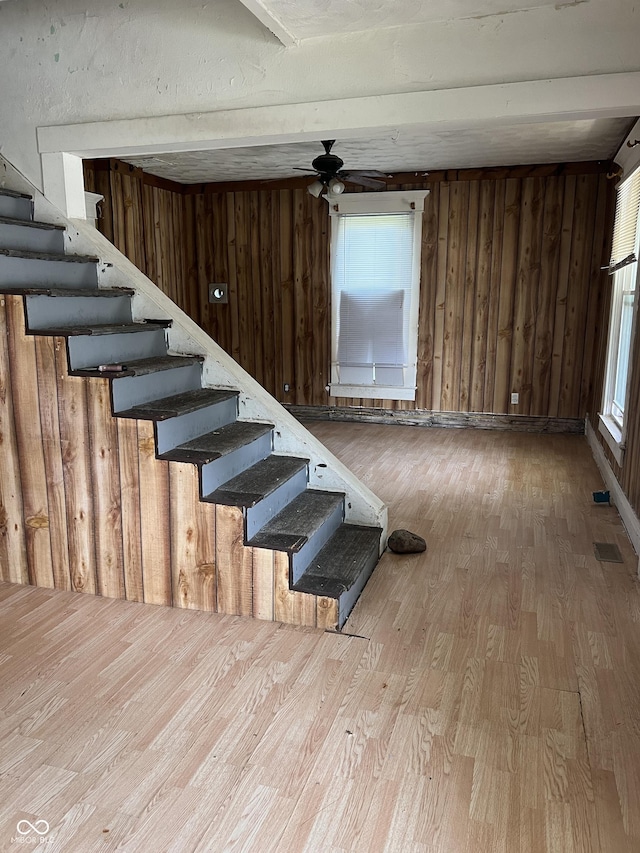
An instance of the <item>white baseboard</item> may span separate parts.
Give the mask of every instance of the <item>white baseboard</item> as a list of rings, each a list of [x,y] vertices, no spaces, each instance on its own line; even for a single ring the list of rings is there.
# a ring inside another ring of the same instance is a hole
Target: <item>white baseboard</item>
[[[636,554],[640,556],[640,521],[618,481],[615,476],[613,471],[607,460],[596,434],[587,418],[585,422],[586,426],[585,430],[587,439],[596,463],[601,473],[626,530]],[[640,560],[639,558],[638,573],[640,577]]]

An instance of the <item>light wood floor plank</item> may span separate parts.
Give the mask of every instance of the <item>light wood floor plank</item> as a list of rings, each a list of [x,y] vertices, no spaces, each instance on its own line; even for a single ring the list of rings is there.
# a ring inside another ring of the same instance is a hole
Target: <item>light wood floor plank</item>
[[[640,849],[640,599],[635,557],[614,508],[590,500],[601,482],[584,438],[372,425],[316,423],[312,430],[390,505],[391,527],[408,527],[427,539],[427,553],[402,557],[386,552],[341,635],[240,617],[178,610],[4,583],[0,585],[0,850],[12,850],[18,820],[49,823],[47,850],[62,853],[105,851],[188,853],[239,850],[249,853],[376,853],[386,851],[433,853],[633,853]],[[622,549],[623,564],[599,563],[592,542],[611,541]]]

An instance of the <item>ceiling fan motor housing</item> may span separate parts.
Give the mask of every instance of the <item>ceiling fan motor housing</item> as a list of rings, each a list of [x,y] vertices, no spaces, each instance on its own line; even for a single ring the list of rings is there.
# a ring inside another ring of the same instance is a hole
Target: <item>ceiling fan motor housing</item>
[[[315,170],[322,175],[333,177],[341,169],[344,164],[343,160],[337,156],[332,154],[324,154],[318,156],[312,161],[312,165]]]

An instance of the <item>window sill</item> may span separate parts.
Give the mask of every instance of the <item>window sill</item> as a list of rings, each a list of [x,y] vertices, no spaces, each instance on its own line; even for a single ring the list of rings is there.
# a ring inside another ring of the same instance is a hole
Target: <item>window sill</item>
[[[618,465],[622,465],[624,456],[625,445],[624,447],[622,432],[613,419],[609,416],[599,414],[599,430],[612,453]]]
[[[403,400],[415,401],[416,393],[416,387],[379,386],[339,385],[332,384],[329,391],[330,396],[337,397],[368,399]]]

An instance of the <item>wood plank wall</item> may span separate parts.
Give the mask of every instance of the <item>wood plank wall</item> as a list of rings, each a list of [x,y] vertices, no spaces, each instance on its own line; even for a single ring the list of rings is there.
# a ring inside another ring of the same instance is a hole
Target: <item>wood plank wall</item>
[[[606,164],[595,163],[434,173],[421,180],[404,175],[388,188],[429,188],[424,217],[418,363],[418,388],[416,402],[352,400],[328,397],[330,340],[329,219],[325,202],[309,195],[299,179],[284,186],[238,184],[185,187],[156,179],[117,161],[87,165],[87,186],[107,196],[100,229],[280,401],[300,405],[361,405],[436,411],[501,413],[582,419],[591,392],[594,343],[607,279],[602,273],[614,189],[606,177]],[[229,282],[230,304],[213,306],[207,303],[207,284],[218,281]],[[519,405],[510,405],[510,392],[519,392]]]
[[[68,376],[65,338],[25,335],[23,297],[3,294],[0,298],[0,554],[0,580],[165,605],[330,628],[337,620],[335,601],[290,591],[281,554],[243,547],[242,511],[199,501],[196,466],[156,460],[153,426],[150,422],[113,418],[110,406],[109,380]]]

